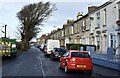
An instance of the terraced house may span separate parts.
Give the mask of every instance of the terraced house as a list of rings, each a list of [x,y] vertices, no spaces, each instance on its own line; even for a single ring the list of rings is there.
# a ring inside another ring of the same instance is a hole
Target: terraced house
[[[107,48],[110,47],[115,48],[116,50],[116,54],[120,54],[120,46],[119,48],[120,42],[120,25],[119,27],[116,23],[116,21],[120,19],[120,1],[118,0],[113,0],[113,1],[111,0],[100,6],[89,14],[90,20],[90,34],[91,38],[93,38],[94,43],[97,47],[97,51],[99,51],[103,53],[107,53]]]
[[[81,24],[79,20],[82,16],[83,18],[83,16],[79,11],[77,15],[77,20],[74,21],[73,25],[73,29],[74,33],[73,31],[74,35],[74,43],[76,44],[80,44],[80,38],[81,34],[80,36],[81,30],[81,25],[79,24]]]
[[[46,42],[47,36],[48,35],[44,34],[39,38],[41,39],[38,39],[38,43],[43,44],[47,43]]]
[[[89,35],[88,30],[89,32],[88,27],[89,26],[88,23],[90,22],[87,22],[88,16],[88,14],[87,14],[83,16],[78,19],[74,22],[74,30],[75,32],[74,33],[75,43],[82,44],[89,44],[90,43],[89,40]]]
[[[74,41],[72,40],[74,40],[72,36],[73,32],[72,23],[73,25],[74,20],[67,20],[67,24],[66,22],[63,26],[64,26],[64,31],[65,43],[65,47],[66,45],[67,44],[74,43]]]
[[[84,15],[79,12],[78,12],[76,20],[67,20],[67,23],[64,24],[62,29],[55,30],[57,31],[53,33],[52,34],[53,38],[51,39],[59,39],[61,43],[61,46],[66,46],[66,44],[83,44],[96,45],[97,49],[97,53],[98,52],[106,54],[107,52],[107,48],[110,47],[114,48],[116,51],[116,55],[119,55],[120,53],[120,20],[119,22],[120,16],[120,1],[118,0],[111,0],[107,2],[100,6],[94,6],[88,7],[88,13]],[[117,21],[117,25],[116,23]]]
[[[92,48],[90,49],[90,53],[92,57],[93,63],[96,64],[106,67],[108,67],[114,69],[120,70],[120,65],[119,67],[120,61],[120,0],[111,0],[99,6],[92,6],[88,7],[88,13],[84,15],[79,12],[78,11],[77,18],[78,19],[72,20],[66,20],[68,21],[64,24],[62,29],[58,29],[53,32],[47,36],[46,37],[42,36],[43,42],[44,40],[43,38],[59,39],[60,41],[60,45],[66,47],[66,44],[83,44],[92,45],[96,45],[96,51]],[[50,36],[52,37],[49,37]]]

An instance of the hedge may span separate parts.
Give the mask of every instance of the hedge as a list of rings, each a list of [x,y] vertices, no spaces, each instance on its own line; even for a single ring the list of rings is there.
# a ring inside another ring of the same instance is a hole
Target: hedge
[[[95,47],[95,51],[96,49],[96,45],[91,45],[79,44],[66,44],[66,49],[69,50],[77,50],[81,48],[79,47],[83,47],[83,50],[86,51],[87,46]]]

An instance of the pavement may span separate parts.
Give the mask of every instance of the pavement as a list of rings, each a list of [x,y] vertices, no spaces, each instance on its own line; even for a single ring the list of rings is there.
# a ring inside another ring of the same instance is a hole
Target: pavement
[[[0,56],[0,78],[2,77],[2,56]]]
[[[75,77],[90,78],[94,78],[92,77],[99,78],[107,78],[104,76],[116,76],[116,77],[120,75],[120,72],[115,70],[109,69],[101,66],[95,65],[94,66],[92,75],[90,75],[84,72],[75,71],[71,72],[68,74],[58,68],[59,61],[52,61],[50,58],[46,58],[43,53],[43,52],[39,50],[39,49],[35,47],[31,47],[30,49],[19,56],[15,58],[15,59],[4,65],[3,64],[2,70],[2,74],[3,78],[6,77],[19,77],[17,76],[22,77],[44,77],[42,78],[49,77],[73,77],[71,78]]]

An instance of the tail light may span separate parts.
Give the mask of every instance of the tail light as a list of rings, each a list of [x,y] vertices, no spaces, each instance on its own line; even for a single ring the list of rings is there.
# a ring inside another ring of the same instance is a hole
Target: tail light
[[[70,61],[71,62],[75,62],[75,58],[71,58]]]
[[[70,62],[75,62],[75,58],[68,58],[70,59],[66,59],[66,63],[67,62],[69,61]]]
[[[66,62],[70,61],[68,60],[70,59],[66,59]]]
[[[7,55],[10,56],[12,55]]]

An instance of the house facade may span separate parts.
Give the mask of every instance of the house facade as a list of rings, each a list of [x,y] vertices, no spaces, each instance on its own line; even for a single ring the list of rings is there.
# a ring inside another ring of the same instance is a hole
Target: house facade
[[[90,35],[92,40],[90,41],[97,46],[97,51],[99,51],[105,53],[107,52],[107,48],[110,47],[115,48],[116,50],[116,54],[120,54],[119,51],[120,53],[120,48],[116,48],[119,46],[120,42],[119,43],[120,39],[120,31],[118,31],[120,27],[116,24],[116,22],[119,18],[120,19],[119,17],[120,13],[119,15],[120,6],[120,2],[119,0],[115,0],[113,1],[109,1],[99,7],[96,10],[92,11],[89,15],[90,19]]]
[[[39,42],[41,44],[45,44],[46,42],[47,36],[48,35],[44,34],[40,37]]]
[[[120,22],[120,1],[118,0],[111,0],[107,2],[100,6],[96,6],[88,7],[88,13],[84,15],[83,15],[79,12],[78,12],[76,20],[67,20],[67,23],[64,24],[62,29],[54,30],[51,35],[50,38],[52,39],[56,39],[60,40],[61,47],[62,46],[66,46],[66,44],[81,44],[96,45],[97,49],[97,52],[106,53],[107,53],[107,48],[110,47],[114,48],[116,51],[116,55],[120,54]]]
[[[78,18],[79,22],[78,20],[79,25],[78,23],[79,27],[79,34],[80,44],[90,44],[89,31],[88,27],[89,29],[89,23],[88,18],[89,20],[88,15],[87,13],[86,15],[85,15],[79,19]]]
[[[66,47],[66,44],[70,44],[74,42],[73,37],[73,25],[72,25],[74,21],[75,20],[68,20],[66,21],[68,22],[63,25],[64,29],[64,34],[65,40],[64,44]]]

